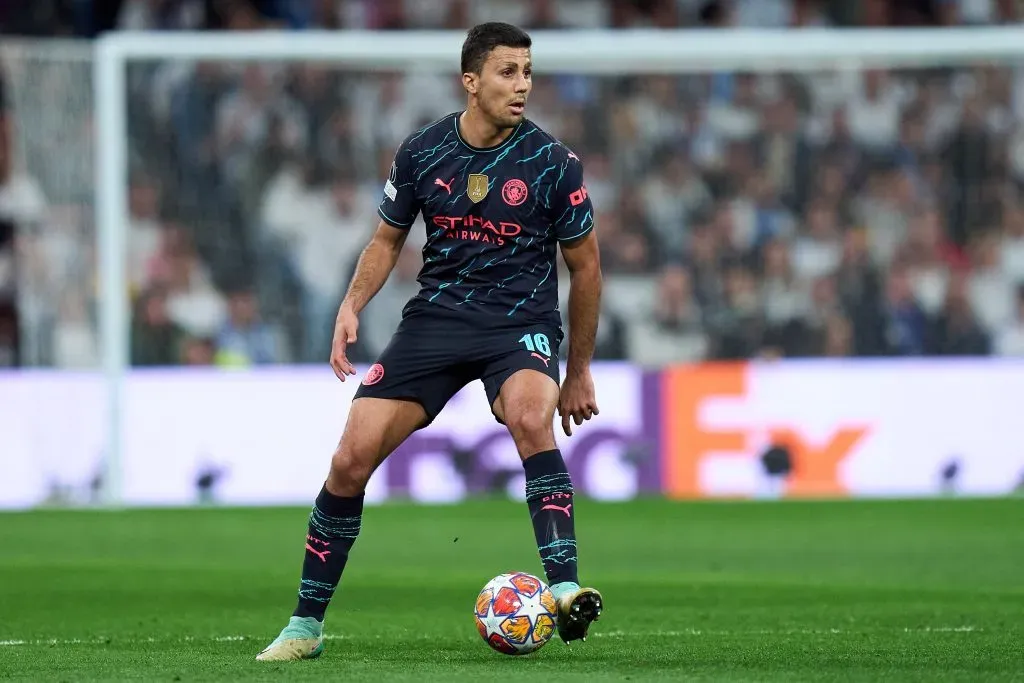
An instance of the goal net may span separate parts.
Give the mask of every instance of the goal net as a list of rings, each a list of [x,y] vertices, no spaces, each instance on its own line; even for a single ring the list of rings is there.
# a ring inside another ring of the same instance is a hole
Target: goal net
[[[0,307],[16,315],[17,325],[10,326],[0,322],[0,366],[97,367],[100,358],[95,322],[96,301],[95,275],[94,186],[92,51],[84,42],[5,40],[0,45],[0,113],[10,150],[0,141],[0,217],[7,239],[0,250]],[[10,257],[18,249],[17,269]]]
[[[958,297],[969,299],[984,331],[994,340],[1014,316],[1013,284],[1024,277],[1024,129],[1023,32],[1018,29],[894,31],[538,33],[534,39],[535,78],[527,115],[581,156],[597,214],[607,285],[598,356],[650,366],[708,358],[876,353],[895,345],[900,354],[924,353],[917,341],[868,318],[874,302],[908,289],[933,314]],[[130,406],[123,386],[129,366],[325,364],[338,300],[371,229],[395,148],[413,129],[465,105],[457,70],[462,33],[353,34],[267,34],[224,36],[116,34],[70,52],[39,44],[0,52],[17,122],[15,167],[35,182],[46,208],[26,232],[31,265],[18,294],[25,300],[22,343],[27,364],[103,368],[101,441],[110,493],[116,499]],[[354,360],[369,363],[385,345],[415,284],[425,227],[419,221],[393,276],[363,315]]]

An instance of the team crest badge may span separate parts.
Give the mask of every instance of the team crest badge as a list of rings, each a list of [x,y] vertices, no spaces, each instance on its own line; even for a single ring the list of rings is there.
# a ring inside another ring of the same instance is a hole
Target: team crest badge
[[[362,384],[366,386],[371,386],[379,382],[384,376],[384,369],[381,363],[374,363],[369,369],[364,377]]]
[[[522,204],[526,201],[528,194],[526,183],[519,179],[509,179],[502,188],[502,196],[505,202],[511,206],[518,206]]]
[[[485,198],[488,193],[489,187],[489,180],[487,175],[481,174],[471,174],[468,176],[467,195],[474,203],[478,203]]]

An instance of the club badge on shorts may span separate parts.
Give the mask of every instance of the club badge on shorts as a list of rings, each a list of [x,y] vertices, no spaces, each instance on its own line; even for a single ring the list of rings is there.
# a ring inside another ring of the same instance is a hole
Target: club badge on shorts
[[[467,193],[468,197],[475,203],[478,203],[485,198],[488,193],[489,187],[489,180],[487,175],[481,174],[471,174],[468,176]]]

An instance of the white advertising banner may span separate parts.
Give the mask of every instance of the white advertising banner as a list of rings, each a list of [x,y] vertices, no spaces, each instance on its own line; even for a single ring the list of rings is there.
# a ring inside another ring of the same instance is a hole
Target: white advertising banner
[[[901,361],[739,363],[671,367],[659,373],[642,373],[626,364],[601,365],[594,369],[601,414],[570,437],[557,437],[580,494],[615,501],[662,493],[678,498],[782,496],[851,497],[874,496],[1005,495],[1024,484],[1024,440],[1017,434],[1024,412],[1024,361]],[[234,371],[186,369],[132,372],[127,381],[121,478],[124,501],[131,505],[186,505],[202,503],[241,505],[309,504],[319,489],[345,421],[356,382],[339,383],[328,367]],[[0,509],[87,502],[102,467],[105,422],[103,382],[95,375],[31,371],[0,374]],[[494,420],[479,382],[459,393],[431,426],[413,435],[374,475],[367,493],[370,503],[398,497],[441,504],[488,492],[522,496],[523,472],[507,430]],[[785,476],[770,476],[764,456],[774,445],[787,453],[791,471]]]
[[[237,371],[190,369],[132,371],[127,381],[123,421],[126,447],[121,459],[121,487],[125,503],[140,505],[178,505],[208,502],[242,505],[311,504],[324,479],[361,374],[341,384],[329,368],[286,368]],[[0,507],[19,508],[50,502],[86,502],[102,467],[105,421],[103,381],[96,375],[30,371],[0,375]],[[369,503],[395,496],[435,502],[456,501],[471,493],[502,490],[518,496],[523,488],[522,468],[506,429],[492,417],[482,386],[476,382],[460,392],[430,426],[411,437],[373,477],[366,495]],[[644,404],[642,375],[626,365],[605,365],[594,370],[602,411],[598,421],[580,427],[571,439],[560,435],[558,440],[581,491],[604,500],[630,498],[642,490],[658,491],[656,450],[649,448],[647,461],[637,464],[632,456],[644,432],[643,415],[657,413],[657,407]]]

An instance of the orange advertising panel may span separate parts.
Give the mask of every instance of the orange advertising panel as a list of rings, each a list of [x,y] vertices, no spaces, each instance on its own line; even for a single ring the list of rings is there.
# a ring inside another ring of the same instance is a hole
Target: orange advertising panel
[[[1024,405],[1024,365],[952,361],[788,361],[709,364],[671,367],[662,374],[662,474],[665,493],[674,498],[784,496],[792,497],[911,496],[957,492],[986,495],[1010,492],[1024,482],[1024,450],[1019,449],[1020,406]]]

